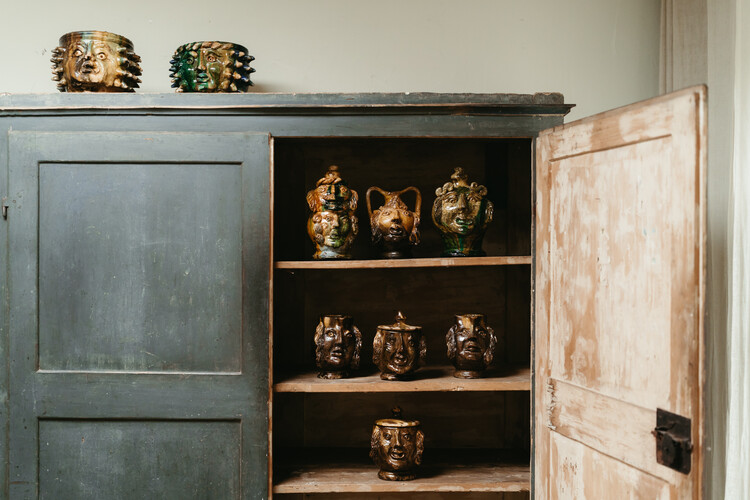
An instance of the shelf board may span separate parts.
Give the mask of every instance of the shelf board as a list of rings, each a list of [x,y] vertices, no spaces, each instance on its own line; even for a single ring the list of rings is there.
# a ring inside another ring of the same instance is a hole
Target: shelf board
[[[419,370],[412,381],[385,381],[380,379],[379,373],[372,373],[362,376],[336,380],[328,380],[317,378],[317,372],[308,372],[279,377],[279,381],[274,384],[274,392],[317,393],[337,393],[352,392],[361,393],[384,392],[410,392],[487,391],[531,391],[531,375],[529,367],[510,367],[501,371],[494,369],[489,370],[483,379],[460,379],[452,376],[453,367],[445,367],[427,367]]]
[[[461,451],[455,454],[439,453],[445,461],[429,462],[436,459],[429,449],[425,451],[424,464],[417,470],[418,478],[411,481],[387,481],[379,479],[377,475],[377,467],[368,459],[366,450],[360,454],[364,459],[359,457],[348,461],[298,464],[275,474],[273,493],[277,494],[292,493],[359,493],[394,492],[505,492],[530,491],[530,468],[528,462],[520,460],[508,461],[482,461],[472,457],[472,452]],[[343,451],[344,456],[351,454]],[[469,458],[468,462],[462,458]]]
[[[490,257],[459,257],[453,258],[449,257],[406,259],[345,260],[290,261],[276,261],[274,268],[279,269],[373,269],[396,268],[417,268],[440,267],[473,266],[529,265],[532,261],[532,256],[494,256]]]

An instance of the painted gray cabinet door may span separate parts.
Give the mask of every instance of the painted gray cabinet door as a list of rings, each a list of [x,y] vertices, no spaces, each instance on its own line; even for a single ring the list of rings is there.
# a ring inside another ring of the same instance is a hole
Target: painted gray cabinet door
[[[222,499],[267,497],[269,230],[269,138],[261,134],[65,132],[9,132],[9,304],[9,498],[78,499]]]

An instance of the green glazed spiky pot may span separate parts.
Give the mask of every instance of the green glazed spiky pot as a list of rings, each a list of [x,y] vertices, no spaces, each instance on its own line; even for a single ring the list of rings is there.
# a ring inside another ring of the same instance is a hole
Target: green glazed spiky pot
[[[177,48],[171,60],[170,76],[172,80],[172,86],[178,92],[195,92],[218,93],[245,92],[254,84],[250,79],[250,74],[256,71],[249,65],[255,58],[248,54],[247,48],[237,43],[218,41],[199,41],[184,44]]]

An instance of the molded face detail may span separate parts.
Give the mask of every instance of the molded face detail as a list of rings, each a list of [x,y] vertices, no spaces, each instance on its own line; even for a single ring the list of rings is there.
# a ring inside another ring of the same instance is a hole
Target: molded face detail
[[[361,332],[353,324],[351,316],[327,315],[322,317],[317,327],[314,339],[316,347],[316,364],[320,371],[319,377],[328,379],[343,378],[349,375],[349,369],[358,369],[362,342]]]
[[[403,316],[399,313],[396,325],[385,327],[379,327],[373,342],[373,361],[380,370],[382,379],[389,380],[397,380],[410,378],[419,367],[422,360],[426,359],[426,343],[420,327],[411,327],[405,324]]]
[[[355,214],[358,196],[356,192],[348,187],[339,175],[337,166],[330,166],[325,176],[317,181],[316,187],[307,193],[307,202],[312,213],[308,219],[307,230],[309,236],[315,245],[316,250],[313,259],[351,259],[350,248],[358,232],[358,221]]]
[[[249,66],[254,57],[247,54],[247,49],[240,45],[228,42],[203,41],[185,44],[177,48],[171,61],[170,75],[172,79],[172,87],[177,88],[177,92],[246,92],[253,84],[249,76],[255,70]]]
[[[451,327],[446,336],[447,355],[456,368],[455,376],[463,378],[475,378],[481,376],[481,371],[485,370],[493,360],[497,339],[492,328],[486,325],[484,315],[478,314],[456,315],[456,323]]]
[[[467,177],[462,168],[457,167],[451,177],[452,180],[436,190],[436,199],[433,206],[432,218],[435,225],[441,234],[444,248],[443,256],[479,256],[485,254],[481,247],[483,237],[486,229],[493,217],[493,203],[486,198],[487,191],[485,187],[474,183],[468,184]]]
[[[132,92],[139,86],[141,71],[139,64],[140,58],[133,51],[133,45],[127,38],[111,33],[99,31],[71,32],[60,38],[60,45],[53,50],[53,80],[58,81],[58,90],[65,92]]]
[[[312,218],[313,224],[313,231],[316,237],[316,241],[322,245],[333,248],[338,248],[346,244],[352,228],[350,219],[348,214],[344,212],[323,211],[314,214]]]

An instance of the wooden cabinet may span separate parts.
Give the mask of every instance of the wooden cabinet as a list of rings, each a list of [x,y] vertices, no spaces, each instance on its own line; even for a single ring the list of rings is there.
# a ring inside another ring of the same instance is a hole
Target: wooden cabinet
[[[701,464],[702,312],[703,158],[705,89],[698,88],[560,128],[569,107],[559,94],[513,95],[392,94],[104,95],[0,96],[0,184],[8,214],[0,229],[6,266],[0,266],[4,297],[0,350],[8,369],[0,370],[8,411],[0,411],[0,451],[8,465],[0,486],[9,498],[136,498],[156,492],[163,498],[427,498],[506,499],[536,498],[598,498],[610,488],[698,497]],[[410,260],[381,260],[370,243],[366,209],[359,205],[360,232],[350,261],[314,261],[305,228],[308,213],[304,195],[332,163],[362,199],[370,185],[395,190],[414,184],[423,194],[421,241]],[[485,239],[486,257],[441,258],[439,237],[429,217],[435,191],[458,165],[487,188],[496,212]],[[397,403],[407,417],[421,420],[426,439],[421,478],[410,482],[380,481],[368,456],[371,426]],[[428,359],[413,382],[381,382],[370,360],[376,325],[391,323],[397,311],[425,329]],[[495,366],[484,379],[462,380],[450,376],[444,338],[455,313],[484,312],[499,338]],[[319,380],[314,369],[313,334],[320,313],[350,313],[363,334],[362,370],[349,380]],[[693,418],[693,471],[688,475],[666,472],[655,461],[651,404]],[[651,395],[614,389],[623,381],[646,380]],[[604,335],[613,323],[601,321],[609,310],[623,327],[619,337]],[[625,425],[611,415],[624,407],[634,423]],[[645,272],[624,272],[632,254]],[[648,343],[632,338],[648,326]],[[588,296],[598,314],[583,314]],[[607,352],[592,350],[601,338]],[[587,435],[590,426],[608,437]],[[667,388],[656,377],[674,380]]]

